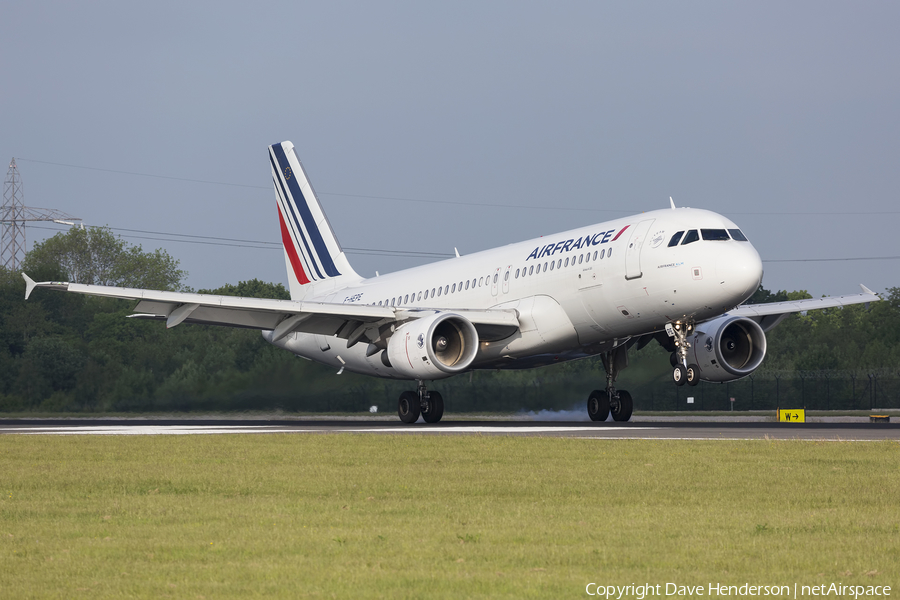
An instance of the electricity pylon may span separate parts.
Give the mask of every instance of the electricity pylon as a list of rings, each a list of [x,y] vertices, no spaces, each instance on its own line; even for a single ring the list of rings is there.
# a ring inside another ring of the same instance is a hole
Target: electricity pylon
[[[75,224],[71,222],[82,220],[55,209],[34,208],[25,206],[21,179],[14,159],[12,157],[4,187],[3,205],[0,211],[0,224],[2,224],[2,237],[0,237],[0,265],[14,271],[18,271],[26,252],[26,233],[25,222],[48,221],[71,225]]]

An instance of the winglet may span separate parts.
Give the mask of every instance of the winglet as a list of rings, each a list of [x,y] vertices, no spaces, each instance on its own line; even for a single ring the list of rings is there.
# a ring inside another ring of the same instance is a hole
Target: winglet
[[[671,207],[673,210],[676,209],[676,206],[672,197],[670,195],[670,203]]]
[[[26,283],[26,287],[25,298],[27,300],[35,287],[37,285],[35,281],[31,279],[28,275],[23,272],[22,275]]]
[[[860,284],[860,286],[863,292],[869,294],[874,295],[878,295],[864,285],[862,284]]]

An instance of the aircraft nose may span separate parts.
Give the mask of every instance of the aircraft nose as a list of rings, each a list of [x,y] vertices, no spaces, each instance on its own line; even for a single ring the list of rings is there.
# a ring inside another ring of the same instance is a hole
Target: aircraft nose
[[[761,258],[755,248],[748,242],[731,242],[727,248],[723,248],[717,256],[716,269],[719,280],[726,289],[727,295],[732,299],[734,304],[738,304],[751,296],[759,287],[762,281],[763,269]]]

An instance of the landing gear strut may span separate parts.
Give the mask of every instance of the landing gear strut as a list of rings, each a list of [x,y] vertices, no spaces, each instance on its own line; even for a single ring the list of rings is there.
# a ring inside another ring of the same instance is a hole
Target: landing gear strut
[[[691,345],[687,338],[693,333],[695,323],[691,320],[683,321],[677,321],[666,324],[666,333],[674,339],[675,350],[670,357],[670,361],[673,367],[673,381],[678,386],[682,386],[686,383],[695,387],[699,382],[699,368],[696,364],[688,363],[688,352]]]
[[[606,390],[595,390],[590,394],[587,404],[588,413],[592,421],[605,421],[611,412],[615,421],[628,421],[632,415],[633,409],[633,403],[631,395],[627,391],[615,389],[615,381],[619,371],[627,366],[627,348],[623,345],[602,354],[601,358],[607,374]]]
[[[403,392],[400,396],[398,404],[398,414],[402,422],[410,424],[415,423],[421,414],[426,423],[436,423],[441,420],[444,410],[444,402],[440,393],[427,391],[424,381],[417,380],[417,390]]]

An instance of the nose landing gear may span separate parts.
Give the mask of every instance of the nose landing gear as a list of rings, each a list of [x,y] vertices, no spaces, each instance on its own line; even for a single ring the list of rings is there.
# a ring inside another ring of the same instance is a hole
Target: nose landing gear
[[[695,386],[699,383],[700,370],[697,364],[688,364],[688,351],[691,346],[688,338],[694,329],[694,323],[691,319],[683,322],[678,320],[673,323],[667,323],[665,328],[668,335],[674,339],[675,350],[670,357],[670,361],[673,367],[673,380],[676,386],[688,385]]]

